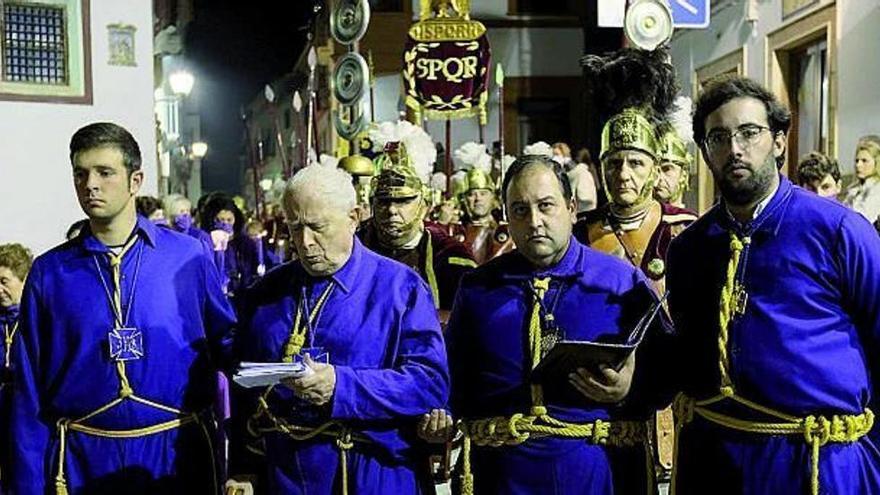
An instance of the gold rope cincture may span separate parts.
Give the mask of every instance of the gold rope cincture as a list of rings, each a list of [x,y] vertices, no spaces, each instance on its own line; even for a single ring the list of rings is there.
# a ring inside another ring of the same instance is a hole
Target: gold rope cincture
[[[289,338],[284,347],[284,353],[281,361],[289,363],[293,361],[293,356],[299,353],[305,342],[308,331],[311,328],[317,323],[317,319],[334,288],[335,284],[331,280],[318,298],[314,308],[308,313],[306,321],[303,321],[303,308],[308,306],[307,297],[304,288],[301,300],[297,306],[294,319]],[[311,338],[315,338],[312,334]]]
[[[431,235],[429,231],[425,230],[425,234],[427,238],[427,242],[425,258],[425,272],[428,284],[431,290],[435,305],[435,309],[440,309],[440,299],[439,288],[433,265],[434,259],[432,241]]]
[[[508,417],[496,417],[484,419],[462,421],[459,427],[463,433],[462,456],[461,491],[462,495],[474,495],[474,481],[470,458],[472,443],[481,446],[495,447],[520,445],[533,436],[537,438],[549,436],[577,439],[589,439],[595,444],[604,444],[610,440],[612,433],[620,432],[622,436],[632,437],[634,432],[630,430],[629,425],[621,425],[620,429],[612,432],[612,423],[600,420],[589,423],[571,423],[552,418],[543,404],[543,390],[539,384],[531,384],[532,406],[529,415],[519,413]],[[532,282],[533,294],[533,305],[529,321],[528,338],[532,370],[540,362],[542,355],[541,303],[549,287],[550,277],[536,279]]]
[[[267,400],[267,396],[272,387],[258,399],[257,411],[248,423],[247,430],[252,436],[257,437],[263,434],[273,432],[281,433],[296,441],[307,441],[322,435],[333,438],[340,453],[341,486],[342,494],[348,495],[347,453],[354,447],[355,442],[370,442],[369,438],[352,430],[341,421],[329,421],[315,427],[310,427],[295,425],[271,413]],[[271,421],[271,426],[263,427],[258,426],[256,420],[265,415]]]
[[[206,439],[213,473],[212,481],[217,492],[217,473],[211,437],[207,427],[197,413],[186,414],[175,408],[154,402],[136,395],[130,385],[126,372],[125,361],[117,360],[116,367],[120,383],[119,396],[108,403],[81,417],[73,420],[62,418],[57,421],[56,428],[59,436],[58,465],[55,481],[55,490],[57,495],[68,495],[65,468],[66,440],[69,431],[75,431],[88,435],[106,438],[123,439],[136,438],[159,433],[193,423],[199,424]],[[146,427],[127,430],[107,430],[83,424],[90,419],[117,406],[127,399],[179,416],[175,419]],[[113,291],[111,295],[101,272],[100,266],[95,258],[96,267],[109,299],[117,328],[125,327],[131,311],[136,280],[140,269],[142,246],[139,250],[132,289],[124,317],[121,305],[121,264],[124,257],[137,242],[137,235],[131,235],[118,256],[111,252],[107,253],[112,274]]]
[[[13,340],[18,328],[19,323],[17,320],[10,328],[8,324],[4,324],[5,350],[4,366],[8,370],[11,366],[11,356]]]
[[[258,437],[262,434],[270,432],[279,432],[297,441],[309,440],[320,435],[333,437],[340,454],[340,460],[342,495],[348,495],[347,453],[354,447],[354,441],[368,441],[367,437],[357,435],[341,422],[335,421],[328,421],[316,427],[307,427],[290,424],[282,418],[277,417],[272,413],[268,404],[268,397],[274,387],[270,386],[259,398],[257,409],[248,422],[247,429],[252,436]],[[294,355],[300,352],[305,341],[307,332],[313,328],[335,286],[331,280],[319,297],[314,307],[310,311],[302,309],[307,305],[305,292],[297,307],[290,336],[284,347],[283,362],[292,362]],[[272,423],[272,427],[259,427],[256,422],[264,415]],[[304,322],[303,312],[308,312]]]
[[[750,243],[749,236],[741,238],[731,231],[730,250],[731,254],[719,303],[719,334],[718,341],[720,378],[719,395],[699,401],[679,393],[674,403],[676,430],[671,494],[675,494],[676,489],[679,443],[680,433],[684,426],[692,421],[695,415],[720,426],[748,433],[771,435],[802,435],[805,441],[811,448],[811,495],[819,495],[819,470],[820,448],[828,443],[853,443],[872,430],[875,414],[868,408],[860,415],[834,415],[829,417],[814,415],[799,418],[756,403],[737,394],[730,375],[730,365],[728,352],[729,328],[731,322],[744,313],[747,302],[747,294],[740,280],[745,274],[740,269],[740,262]],[[733,401],[756,412],[778,419],[778,422],[761,422],[738,419],[715,411],[709,407],[726,400]]]

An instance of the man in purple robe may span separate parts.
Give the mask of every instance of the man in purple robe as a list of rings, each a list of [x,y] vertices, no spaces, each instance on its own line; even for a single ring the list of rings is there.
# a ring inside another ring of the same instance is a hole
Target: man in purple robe
[[[868,435],[874,423],[873,404],[880,327],[880,241],[867,220],[839,204],[794,186],[777,171],[783,165],[791,114],[771,93],[752,80],[736,77],[722,79],[706,88],[696,104],[693,132],[721,193],[721,201],[672,242],[669,252],[668,284],[671,310],[679,337],[678,381],[683,394],[676,400],[679,435],[678,460],[672,488],[676,494],[880,494],[880,451]]]
[[[234,316],[207,250],[196,240],[154,224],[135,214],[135,198],[144,178],[139,147],[128,131],[112,123],[94,123],[77,130],[70,142],[73,185],[88,222],[78,236],[36,258],[25,285],[13,364],[15,370],[11,417],[11,492],[18,494],[135,494],[172,493],[215,494],[219,489],[218,468],[212,443],[215,423],[210,411],[216,388],[216,371],[230,367]]]
[[[247,361],[274,362],[303,360],[314,372],[307,377],[287,380],[261,392],[246,429],[263,440],[269,494],[328,494],[336,492],[366,494],[422,494],[422,481],[416,473],[426,464],[415,439],[416,425],[421,415],[446,403],[449,382],[444,345],[430,289],[416,272],[397,262],[371,252],[354,236],[358,223],[355,192],[349,175],[342,170],[310,165],[296,174],[288,185],[283,201],[298,260],[278,266],[240,296],[242,359]],[[234,414],[244,414],[239,403]]]
[[[511,234],[517,249],[487,262],[463,279],[447,330],[452,389],[450,406],[453,417],[460,418],[465,440],[459,465],[461,493],[487,494],[615,494],[608,447],[632,440],[612,422],[612,409],[626,397],[635,381],[636,359],[633,352],[619,368],[610,363],[593,366],[571,364],[565,374],[548,379],[539,376],[533,370],[558,341],[598,341],[623,343],[655,298],[645,278],[637,268],[614,257],[583,246],[571,234],[577,209],[563,168],[548,157],[527,155],[518,159],[509,169],[502,189],[509,214]],[[449,439],[450,418],[443,412],[435,411],[422,422],[420,434],[429,441]]]

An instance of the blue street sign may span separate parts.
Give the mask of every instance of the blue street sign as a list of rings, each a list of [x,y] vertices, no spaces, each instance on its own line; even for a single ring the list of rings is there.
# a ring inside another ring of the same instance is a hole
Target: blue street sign
[[[677,28],[705,28],[709,26],[710,10],[710,0],[667,0],[671,9],[674,25]]]

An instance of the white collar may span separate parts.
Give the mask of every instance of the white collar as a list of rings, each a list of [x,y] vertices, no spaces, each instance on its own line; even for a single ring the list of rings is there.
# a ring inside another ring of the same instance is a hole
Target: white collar
[[[770,202],[777,192],[779,188],[779,181],[774,188],[762,201],[758,203],[752,216],[752,220],[756,219],[759,215],[766,207]]]

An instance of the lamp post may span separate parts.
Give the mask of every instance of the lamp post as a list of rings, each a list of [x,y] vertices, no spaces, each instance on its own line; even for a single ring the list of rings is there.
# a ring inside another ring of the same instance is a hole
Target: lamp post
[[[186,155],[176,158],[173,151],[179,147],[181,141],[180,118],[180,108],[182,99],[190,94],[195,82],[194,75],[184,70],[177,70],[169,74],[166,87],[162,92],[161,102],[165,109],[163,127],[164,134],[163,145],[163,155],[160,161],[161,165],[159,181],[159,190],[160,196],[168,195],[172,168],[175,160],[187,159]],[[181,166],[178,162],[175,166]]]
[[[202,159],[207,154],[208,148],[207,143],[199,141],[192,143],[191,147],[191,151],[194,158],[198,159]]]
[[[192,74],[183,70],[179,70],[169,74],[168,82],[173,94],[171,101],[170,117],[168,125],[170,137],[175,138],[179,138],[180,134],[179,123],[180,103],[182,99],[190,94],[193,88],[195,80]]]

